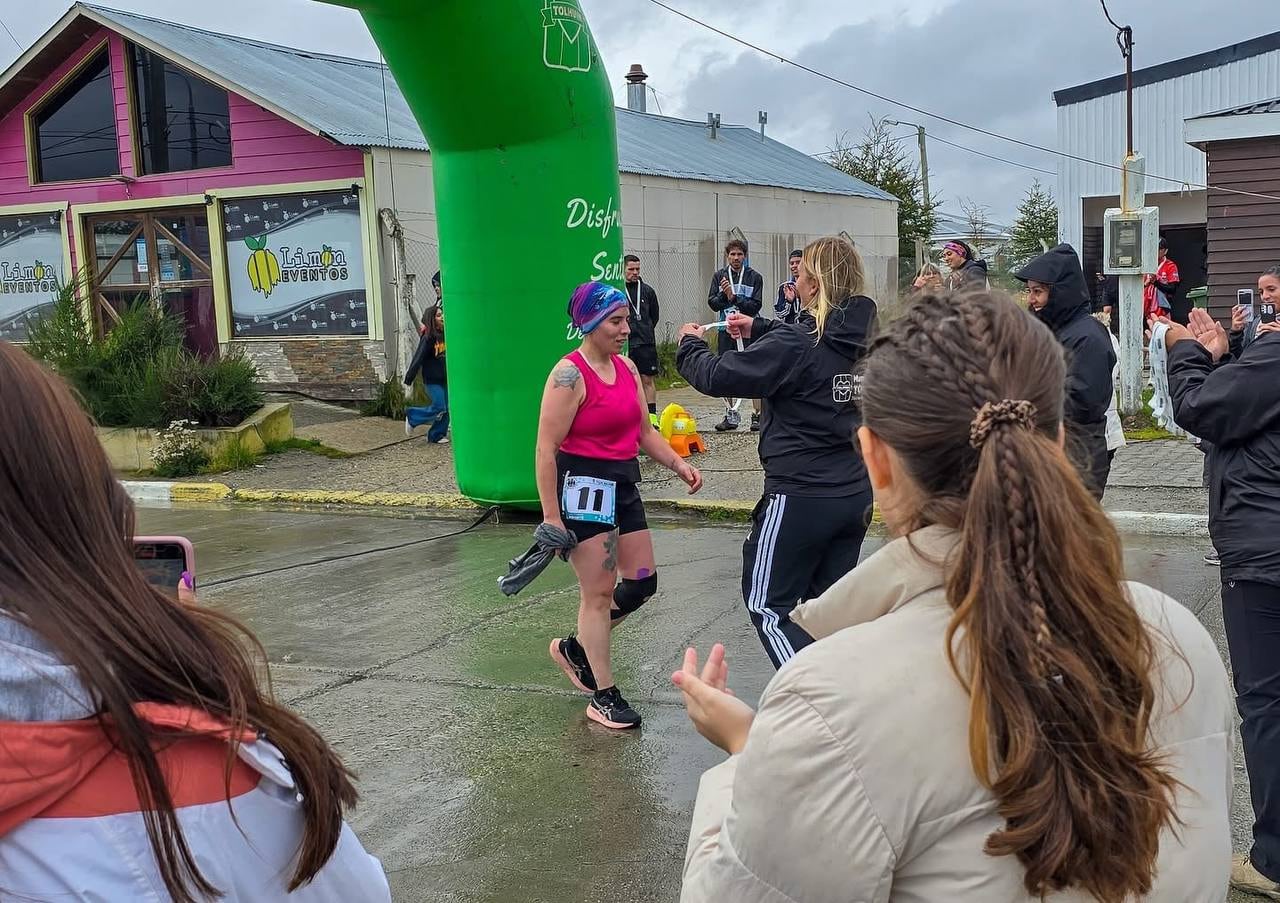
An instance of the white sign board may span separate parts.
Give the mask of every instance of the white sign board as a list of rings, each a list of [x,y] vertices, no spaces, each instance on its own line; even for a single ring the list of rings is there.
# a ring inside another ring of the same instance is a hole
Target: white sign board
[[[0,216],[0,339],[20,343],[28,338],[28,325],[52,309],[65,276],[61,212]]]
[[[269,196],[227,200],[222,205],[234,338],[338,336],[368,336],[369,328],[365,282],[364,246],[358,193],[350,190]]]

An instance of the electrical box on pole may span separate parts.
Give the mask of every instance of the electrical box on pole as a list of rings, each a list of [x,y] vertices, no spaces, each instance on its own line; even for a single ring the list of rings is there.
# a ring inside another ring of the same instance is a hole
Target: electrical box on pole
[[[1143,207],[1136,210],[1126,210],[1119,208],[1108,208],[1104,214],[1104,272],[1108,275],[1141,275],[1145,273],[1154,273],[1158,265],[1159,207]]]
[[[1104,215],[1104,273],[1119,276],[1119,308],[1111,314],[1120,317],[1120,411],[1126,415],[1136,414],[1141,409],[1144,355],[1144,274],[1155,272],[1157,266],[1159,233],[1159,209],[1145,206],[1145,160],[1141,155],[1131,154],[1123,161],[1121,209],[1107,209]]]

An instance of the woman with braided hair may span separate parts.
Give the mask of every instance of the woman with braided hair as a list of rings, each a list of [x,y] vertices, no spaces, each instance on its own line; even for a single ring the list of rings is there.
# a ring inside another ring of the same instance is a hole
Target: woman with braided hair
[[[1232,718],[1226,673],[1213,641],[1191,612],[1153,588],[1125,582],[1120,538],[1063,451],[1064,353],[1048,328],[1001,295],[923,295],[872,344],[861,375],[859,444],[891,541],[821,596],[798,607],[791,618],[817,639],[778,673],[761,697],[758,713],[727,691],[724,648],[716,644],[701,672],[693,649],[674,678],[697,729],[731,756],[703,776],[687,850],[682,902],[841,901],[983,903],[1223,902],[1231,864]]]

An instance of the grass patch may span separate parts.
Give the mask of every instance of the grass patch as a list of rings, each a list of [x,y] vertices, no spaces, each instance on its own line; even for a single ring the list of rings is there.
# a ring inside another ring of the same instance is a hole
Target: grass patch
[[[361,406],[360,411],[364,416],[379,416],[394,420],[404,420],[407,407],[429,406],[430,402],[420,377],[416,378],[410,398],[405,398],[405,387],[402,379],[396,374],[392,374],[379,388],[375,398]]]
[[[332,459],[342,459],[351,457],[350,454],[325,445],[318,440],[294,437],[284,440],[274,440],[266,443],[266,454],[270,455],[281,454],[293,450],[308,452]]]
[[[1155,390],[1149,386],[1143,390],[1142,397],[1143,403],[1142,410],[1136,414],[1122,417],[1122,424],[1126,440],[1132,442],[1142,442],[1155,441],[1179,438],[1159,426],[1152,414],[1150,402]]]
[[[204,472],[209,473],[220,473],[251,468],[258,463],[261,455],[245,447],[238,438],[235,442],[226,444],[213,458]]]
[[[658,390],[667,390],[687,387],[687,382],[685,382],[676,369],[677,343],[673,341],[659,343],[657,347],[659,362],[659,372],[655,377],[655,385]]]

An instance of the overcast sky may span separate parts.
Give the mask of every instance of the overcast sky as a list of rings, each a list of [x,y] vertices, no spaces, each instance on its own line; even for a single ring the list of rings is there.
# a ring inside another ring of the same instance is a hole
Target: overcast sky
[[[1050,147],[1055,144],[1054,90],[1123,72],[1123,62],[1097,0],[872,0],[843,4],[822,0],[666,0],[670,5],[740,37],[849,82],[953,118]],[[961,197],[988,205],[993,220],[1007,222],[1036,173],[948,147],[942,139],[1052,172],[1055,158],[905,112],[785,65],[673,15],[650,0],[581,0],[608,67],[619,103],[626,103],[623,75],[631,63],[641,62],[650,76],[650,111],[699,120],[715,110],[725,123],[756,124],[758,109],[769,111],[768,133],[811,154],[829,149],[842,132],[856,138],[867,125],[869,114],[921,121],[936,138],[928,147],[933,193],[941,195],[944,210],[958,212]],[[222,32],[332,53],[374,59],[378,51],[355,13],[308,0],[102,0],[101,4]],[[1204,0],[1108,0],[1112,15],[1134,25],[1138,68],[1244,40],[1276,29],[1275,0],[1220,0],[1206,16]],[[68,0],[0,0],[0,18],[25,49],[70,7]],[[8,66],[20,50],[0,29],[0,67]],[[903,144],[914,155],[913,139]]]

